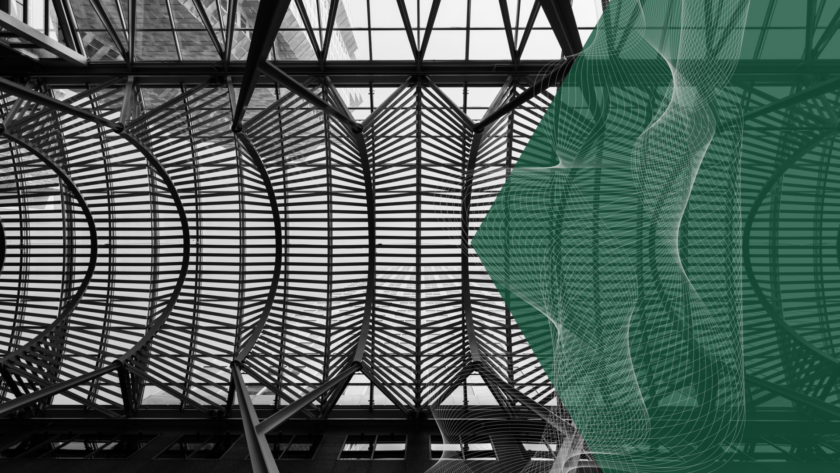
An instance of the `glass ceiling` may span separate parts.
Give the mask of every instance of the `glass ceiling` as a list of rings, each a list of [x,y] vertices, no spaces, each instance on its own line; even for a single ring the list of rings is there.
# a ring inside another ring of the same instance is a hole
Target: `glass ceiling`
[[[228,321],[234,314],[251,309],[252,297],[241,297],[239,307],[231,303],[243,291],[226,280],[241,277],[230,267],[258,266],[250,275],[269,277],[266,244],[259,233],[220,233],[223,219],[258,221],[268,229],[267,214],[226,170],[238,169],[249,189],[263,190],[228,130],[230,102],[223,87],[209,87],[210,95],[188,94],[180,104],[170,104],[192,86],[167,88],[138,87],[136,91],[144,113],[165,107],[164,116],[181,116],[177,130],[164,121],[155,126],[172,133],[157,143],[164,166],[173,170],[175,186],[188,197],[193,244],[204,252],[229,255],[232,261],[218,267],[192,256],[190,284],[195,291],[179,303],[184,314],[197,314],[188,362],[183,352],[169,353],[179,373],[158,385],[179,386],[191,379],[180,398],[149,384],[141,399],[143,404],[172,404],[203,395],[220,404],[227,393],[229,353],[213,351],[233,339],[239,328]],[[441,338],[460,336],[461,328],[449,325],[461,302],[451,298],[461,282],[454,275],[460,264],[458,221],[451,206],[429,207],[458,195],[456,183],[464,161],[465,132],[426,134],[444,121],[431,88],[415,85],[399,104],[387,107],[390,114],[404,113],[412,128],[391,130],[376,137],[383,150],[394,144],[401,154],[371,153],[378,202],[387,220],[381,231],[378,275],[379,357],[402,364],[406,379],[415,374],[409,347]],[[425,50],[423,60],[556,60],[563,52],[535,0],[443,0],[428,37],[430,0],[405,0],[410,39],[396,0],[298,0],[291,3],[268,59],[275,61],[414,61],[413,48]],[[267,164],[290,217],[286,237],[292,239],[292,282],[303,295],[287,299],[295,311],[290,327],[296,352],[284,373],[301,392],[319,384],[328,373],[323,367],[336,363],[331,345],[343,340],[340,325],[329,340],[328,324],[343,322],[342,313],[325,294],[338,295],[359,306],[361,290],[335,276],[324,290],[313,291],[327,272],[360,279],[366,254],[353,248],[362,237],[341,225],[359,225],[360,210],[340,199],[352,194],[361,200],[362,186],[339,181],[338,145],[327,116],[298,100],[296,105],[279,107],[267,136],[277,136],[280,146],[299,147],[305,159],[286,167],[285,156]],[[259,2],[216,0],[137,0],[133,49],[127,0],[69,0],[71,20],[92,63],[124,63],[132,53],[135,63],[245,61]],[[35,220],[28,229],[46,249],[38,262],[46,267],[62,260],[60,216],[64,203],[54,174],[11,142],[2,142],[0,160],[30,167],[23,199],[10,188],[14,175],[0,175],[0,186],[7,194],[0,213],[29,212]],[[805,12],[798,1],[752,0],[742,51],[743,59],[762,59],[764,52],[800,43],[806,29]],[[550,91],[508,116],[509,130],[495,130],[498,146],[482,149],[480,159],[487,184],[487,205],[524,146],[555,90]],[[524,390],[535,389],[544,404],[552,402],[533,356],[508,315],[487,283],[488,314],[481,331],[487,338],[507,336],[506,347],[517,352],[515,385]],[[98,146],[126,162],[123,186],[141,197],[151,193],[146,166],[125,142],[99,143],[99,129],[90,127],[78,139],[80,166],[86,166],[86,153]],[[38,331],[60,307],[61,279],[48,271],[35,274],[33,295],[45,300],[15,310],[28,316],[25,334],[6,343],[14,347]],[[443,87],[439,90],[474,121],[484,116],[503,87],[465,87]],[[337,89],[356,120],[364,120],[398,88],[374,86]],[[383,391],[361,376],[356,376],[339,404],[390,404],[384,393],[417,388],[414,380],[396,382]],[[66,44],[49,0],[30,0],[25,10],[14,10],[13,15]],[[840,40],[828,26],[840,12],[840,2],[818,0],[814,42],[824,48]],[[573,7],[583,43],[601,14],[601,0],[576,0]],[[259,87],[249,105],[246,122],[283,100],[287,89]],[[496,403],[475,376],[465,380],[471,391],[453,392],[446,402]],[[274,386],[245,375],[258,404],[287,403]],[[787,91],[744,86],[752,96],[747,108],[756,108]],[[104,237],[123,240],[126,229],[108,226],[108,206],[100,202],[93,212],[100,212]],[[94,283],[113,300],[139,289],[124,281],[126,289],[106,287],[104,277]],[[91,403],[117,403],[116,379],[105,379],[101,385],[112,390]],[[768,143],[767,129],[747,128],[746,145]],[[127,245],[119,251],[131,251],[149,280],[151,254],[137,255],[138,250]],[[103,115],[116,120],[122,99],[115,89]],[[154,202],[134,203],[113,198],[125,208],[150,214]],[[435,330],[419,335],[421,317],[444,321]],[[210,287],[231,295],[223,304],[197,289]],[[224,341],[199,354],[195,340],[205,337]],[[348,261],[327,262],[326,248],[343,249]],[[52,96],[63,100],[83,90],[51,89]],[[82,184],[105,196],[97,175]],[[102,260],[125,263],[126,255],[116,250]],[[122,341],[108,344],[109,355],[122,353]],[[476,278],[484,277],[479,261],[470,254]],[[218,171],[197,176],[191,170],[198,165]],[[151,239],[143,228],[131,227],[135,238]],[[326,221],[337,214],[340,224],[325,230]],[[15,103],[9,96],[2,104],[4,115]],[[143,331],[123,320],[132,337]],[[790,50],[789,59],[801,59],[802,51]],[[79,403],[77,399],[58,397],[56,402]],[[472,230],[481,222],[478,214],[471,219]],[[334,11],[334,24],[329,37],[331,7]],[[66,116],[55,123],[76,123]],[[446,145],[450,154],[438,158]],[[326,202],[320,193],[335,196]],[[838,59],[827,53],[819,59]]]
[[[396,0],[337,0],[335,16],[325,60],[414,60],[411,41],[419,51],[427,41],[424,60],[551,60],[561,57],[561,50],[545,16],[535,0],[507,0],[505,4],[481,0],[442,0],[428,39],[426,35],[432,0],[405,0],[409,25],[405,26]],[[135,62],[245,61],[259,2],[250,0],[168,0],[138,0],[136,6]],[[119,52],[123,48],[130,56],[129,0],[69,0],[73,18],[87,56],[94,62],[121,62],[127,59]],[[331,4],[330,0],[298,0],[291,3],[269,56],[271,61],[317,61],[327,41]],[[573,5],[583,42],[588,37],[602,11],[600,0],[579,0]],[[512,48],[507,44],[506,23],[510,25]],[[96,3],[101,4],[105,19],[97,13]],[[110,35],[108,29],[115,31],[116,37]],[[411,40],[406,31],[407,27],[411,32]],[[216,48],[212,34],[220,47]]]
[[[404,0],[408,25],[403,22],[397,0],[337,0],[331,26],[331,0],[293,0],[269,55],[270,61],[340,61],[395,60],[414,61],[413,49],[420,51],[424,61],[457,60],[493,60],[502,61],[555,60],[563,54],[544,14],[535,0],[442,0],[427,39],[432,0]],[[133,48],[128,0],[68,0],[70,25],[92,63],[229,62],[245,61],[259,4],[252,0],[140,0],[136,2]],[[774,51],[774,58],[800,59],[803,52],[788,46],[802,43],[807,30],[806,13],[801,1],[752,0],[743,41],[741,59],[763,59],[765,51]],[[51,0],[24,0],[10,3],[10,14],[64,44],[71,44],[61,29]],[[834,1],[817,1],[816,6],[815,42],[828,53],[821,59],[837,59],[839,36],[829,34],[827,44],[820,44],[819,39],[828,31],[840,5]],[[582,43],[586,42],[602,11],[602,0],[575,0],[573,8]],[[56,57],[46,51],[16,47],[21,53],[44,57]]]

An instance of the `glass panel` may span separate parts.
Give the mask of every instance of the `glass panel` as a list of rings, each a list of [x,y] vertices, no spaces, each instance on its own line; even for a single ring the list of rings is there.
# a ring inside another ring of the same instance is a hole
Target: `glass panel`
[[[54,437],[56,435],[43,433],[41,434],[35,434],[28,437],[23,440],[14,443],[0,451],[0,458],[16,458],[22,455],[22,454]]]
[[[137,31],[136,48],[137,46],[137,59],[145,61],[179,60],[172,31]]]
[[[469,60],[511,60],[510,49],[507,40],[506,34],[504,30],[470,30],[470,37]],[[532,35],[529,43],[534,40]]]
[[[337,13],[336,28],[340,27],[343,23],[342,19],[344,14],[347,18],[347,20],[352,27],[364,28],[368,26],[368,21],[367,0],[345,0],[339,3],[339,9]]]
[[[210,439],[210,435],[203,435],[197,434],[195,435],[185,435],[183,436],[166,450],[160,454],[159,454],[157,458],[166,459],[187,459],[191,454],[199,449]]]
[[[463,60],[466,56],[466,31],[462,30],[439,30],[435,29],[430,36],[426,52],[424,58],[426,60]]]
[[[122,435],[91,456],[91,458],[100,458],[123,459],[129,458],[133,454],[141,449],[153,440],[157,436],[153,435],[133,434],[128,435]]]
[[[368,32],[363,30],[334,30],[329,49],[326,59],[333,60],[370,60],[370,49]]]
[[[282,459],[312,459],[322,439],[322,436],[316,435],[297,435],[287,449]]]
[[[27,6],[28,12],[27,19],[27,23],[35,29],[42,33],[44,32],[44,28],[46,16],[45,5],[45,0],[27,0]]]
[[[408,39],[404,30],[397,31],[372,31],[373,60],[412,60],[414,59]]]
[[[406,436],[402,435],[379,435],[376,444],[373,454],[373,459],[405,459],[406,443]]]
[[[207,61],[220,60],[220,56],[206,31],[203,30],[199,31],[177,31],[176,33],[181,50],[182,60],[187,61]]]
[[[70,441],[44,455],[43,458],[65,459],[82,458],[86,457],[100,448],[110,443],[113,439],[115,435],[87,434],[77,436],[77,437]]]
[[[552,449],[550,449],[548,445],[537,438],[531,438],[533,439],[524,440],[522,443],[523,448],[533,461],[554,461],[554,454]]]
[[[442,0],[438,10],[434,25],[435,28],[466,28],[467,24],[467,0]]]
[[[370,459],[373,453],[376,437],[374,436],[351,435],[347,437],[347,439],[343,447],[339,457],[341,459]]]
[[[465,461],[466,460],[496,460],[494,449],[489,437],[485,436],[467,436],[461,438]]]
[[[308,35],[302,28],[297,30],[281,30],[276,37],[274,51],[276,60],[280,61],[295,60],[311,60],[313,61],[317,59],[315,51],[308,37]]]
[[[18,20],[23,21],[24,15],[24,4],[22,0],[10,0],[9,3],[10,15]]]
[[[559,60],[562,56],[562,50],[553,31],[547,30],[533,30],[525,46],[521,60]]]
[[[593,27],[595,26],[600,15],[600,0],[577,0],[572,4],[575,20],[578,27]]]
[[[496,1],[488,2],[490,4],[484,5],[483,2],[479,8],[477,2],[473,1],[471,9],[470,26],[472,28],[481,27],[502,28],[504,25],[503,18],[501,12],[500,4]]]
[[[396,0],[369,0],[370,10],[370,20],[372,28],[394,28],[405,29],[402,20]]]
[[[138,29],[171,29],[172,25],[170,21],[169,11],[166,0],[136,0],[136,16]]]
[[[452,459],[461,458],[461,448],[460,444],[444,443],[443,436],[437,435],[430,436],[431,452],[431,459],[441,459],[445,454],[445,458]],[[454,452],[459,452],[456,454],[452,453]]]

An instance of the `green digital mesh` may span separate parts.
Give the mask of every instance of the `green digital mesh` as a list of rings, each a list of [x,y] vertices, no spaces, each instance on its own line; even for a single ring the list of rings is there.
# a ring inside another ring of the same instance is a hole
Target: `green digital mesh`
[[[745,414],[741,300],[740,154],[742,137],[741,100],[728,83],[739,57],[748,2],[731,0],[692,1],[660,0],[612,0],[474,238],[473,246],[550,378],[588,448],[605,471],[707,471],[732,453],[728,447],[740,439]],[[568,471],[574,468],[583,445],[573,451],[563,451],[551,465],[531,465],[527,471]],[[561,436],[553,427],[545,435]]]

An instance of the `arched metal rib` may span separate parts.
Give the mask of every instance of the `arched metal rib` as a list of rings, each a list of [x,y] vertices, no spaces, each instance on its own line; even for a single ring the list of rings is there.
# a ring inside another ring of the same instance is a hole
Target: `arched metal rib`
[[[1,218],[0,221],[0,273],[2,273],[5,261],[6,253],[6,245],[7,247],[6,240],[5,229]]]
[[[275,254],[274,269],[264,309],[249,336],[234,359],[234,361],[241,364],[248,355],[260,336],[270,314],[277,292],[281,275],[282,241],[281,230],[282,224],[277,201],[269,175],[256,149],[245,132],[240,132],[235,134],[246,150],[246,155],[250,158],[252,163],[259,173],[265,187],[271,208],[275,235]]]
[[[777,312],[759,285],[751,260],[751,236],[752,228],[761,206],[770,191],[783,175],[803,157],[826,140],[836,135],[838,130],[824,132],[807,142],[795,153],[787,158],[773,173],[761,189],[751,207],[748,215],[744,223],[743,240],[743,250],[744,268],[747,278],[761,305],[773,320],[776,325],[780,328],[794,341],[818,359],[830,365],[834,373],[840,372],[840,360],[821,350],[801,335],[785,321],[781,314]]]
[[[43,341],[69,320],[85,293],[92,279],[96,266],[98,250],[96,225],[91,212],[80,191],[68,174],[36,146],[3,129],[1,133],[40,159],[52,170],[56,173],[61,181],[69,190],[82,209],[88,227],[90,238],[90,249],[89,262],[83,279],[76,291],[53,322],[39,334],[23,346],[3,357],[0,364],[5,369],[16,373],[38,383],[43,381],[15,368],[13,360],[33,350],[35,346]],[[35,402],[55,394],[71,388],[88,381],[87,377],[81,377],[54,384],[42,390],[18,397],[14,400],[0,405],[0,415],[12,412],[31,403]],[[5,235],[3,235],[4,249],[5,255]],[[97,374],[103,374],[111,369]]]
[[[114,362],[123,366],[151,341],[167,320],[177,301],[186,279],[191,248],[190,243],[189,224],[184,206],[171,178],[161,164],[148,149],[128,132],[123,131],[119,134],[140,152],[164,182],[170,194],[177,211],[182,229],[182,245],[183,255],[178,277],[169,300],[158,318],[149,329],[144,337]]]
[[[20,86],[7,80],[0,78],[0,89],[9,93],[40,104],[53,110],[65,113],[107,128],[118,134],[140,152],[165,185],[177,210],[182,231],[182,259],[178,277],[168,301],[158,317],[143,338],[110,365],[95,371],[50,387],[49,391],[44,390],[26,395],[12,402],[0,405],[0,415],[61,392],[118,369],[130,368],[130,360],[149,344],[166,322],[176,303],[187,277],[191,247],[189,239],[189,227],[186,211],[172,180],[162,165],[146,147],[132,135],[124,130],[124,126],[69,104]],[[82,205],[92,233],[92,262],[80,289],[86,289],[92,277],[96,253],[96,235],[92,216],[75,185],[68,185],[76,198]],[[11,138],[35,154],[46,160],[47,165],[56,171],[63,180],[69,178],[59,167],[40,152],[6,133]],[[75,308],[81,298],[80,293],[67,305],[68,309]],[[56,323],[44,330],[45,335]],[[143,377],[143,373],[132,370],[136,374]],[[5,364],[8,355],[0,363]]]

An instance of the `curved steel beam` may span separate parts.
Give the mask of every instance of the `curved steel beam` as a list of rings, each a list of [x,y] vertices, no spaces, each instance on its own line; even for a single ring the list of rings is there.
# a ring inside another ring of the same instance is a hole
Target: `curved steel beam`
[[[167,320],[176,303],[182,289],[185,283],[188,270],[191,247],[189,239],[189,224],[184,206],[173,182],[163,166],[145,146],[126,130],[123,124],[114,122],[49,96],[43,95],[7,80],[0,78],[0,89],[7,92],[56,110],[108,128],[119,135],[137,149],[162,180],[170,194],[177,211],[182,230],[182,247],[183,253],[181,265],[176,283],[168,301],[158,317],[142,339],[113,362],[111,366],[102,369],[102,374],[118,369],[127,368],[127,362],[151,341]],[[95,256],[95,245],[92,245],[92,251]],[[57,172],[64,173],[56,165]],[[77,198],[82,202],[80,193]],[[92,278],[86,277],[87,283]],[[90,215],[88,209],[86,216]],[[69,385],[64,389],[73,387]]]
[[[91,281],[96,265],[98,253],[98,241],[96,227],[91,211],[78,188],[70,177],[64,170],[37,147],[25,140],[12,134],[4,127],[0,127],[0,133],[24,148],[37,157],[56,173],[63,184],[67,187],[82,209],[88,228],[90,239],[90,249],[89,262],[83,279],[76,291],[53,322],[42,330],[37,336],[18,349],[5,355],[0,361],[0,365],[14,368],[13,363],[14,359],[31,350],[32,347],[41,342],[70,318],[84,295]],[[30,403],[35,402],[53,395],[56,389],[60,392],[73,387],[87,380],[77,378],[67,382],[54,384],[48,388],[37,391],[0,405],[0,416],[13,411]],[[4,254],[5,252],[5,237],[4,242]]]
[[[277,201],[270,178],[259,154],[248,136],[244,131],[235,134],[236,138],[242,143],[246,150],[245,154],[249,156],[252,163],[258,171],[265,187],[271,208],[275,235],[275,259],[272,279],[264,309],[248,338],[240,349],[234,360],[241,365],[259,338],[270,314],[277,292],[282,271],[282,238],[281,234],[282,222]]]
[[[363,360],[371,323],[372,312],[375,300],[376,236],[376,219],[375,197],[372,180],[372,172],[363,134],[354,130],[351,137],[355,142],[360,154],[365,190],[367,212],[366,212],[368,231],[368,270],[365,303],[361,327],[356,349],[352,361],[359,363]]]
[[[473,133],[472,141],[462,184],[461,221],[461,288],[462,308],[464,315],[471,357],[472,362],[481,362],[481,356],[471,308],[469,277],[469,221],[469,215],[473,185],[473,180],[478,152],[481,146],[483,138],[483,131]]]
[[[366,294],[359,337],[352,360],[353,363],[361,363],[364,357],[365,348],[369,337],[372,314],[375,298],[376,237],[376,220],[375,195],[373,187],[371,166],[367,151],[363,130],[363,125],[358,124],[352,118],[352,114],[344,103],[331,81],[327,78],[325,85],[331,97],[339,109],[337,110],[319,98],[315,97],[326,105],[324,109],[327,114],[335,117],[347,129],[359,155],[365,189],[366,213],[368,236],[368,262]],[[373,114],[388,104],[387,99]],[[307,94],[314,95],[306,89]]]
[[[145,158],[165,184],[170,194],[177,211],[182,230],[182,247],[183,255],[178,277],[168,302],[152,326],[147,331],[145,336],[114,362],[122,367],[126,367],[126,362],[136,355],[140,350],[150,342],[166,322],[174,307],[185,283],[189,264],[189,258],[191,250],[189,228],[189,224],[184,206],[172,180],[158,159],[137,139],[127,131],[121,131],[120,136],[134,146]]]
[[[5,130],[0,130],[0,133],[27,150],[40,159],[52,170],[56,173],[63,183],[67,187],[82,209],[89,231],[91,243],[89,262],[85,275],[76,292],[54,322],[47,327],[43,332],[19,349],[4,356],[0,362],[3,365],[18,353],[24,351],[35,343],[43,339],[46,333],[62,322],[71,315],[82,298],[92,279],[96,264],[98,251],[98,242],[96,228],[92,213],[78,188],[70,177],[52,160],[36,147],[24,140],[9,133]]]
[[[5,231],[1,218],[0,220],[0,273],[2,273],[5,261],[6,255],[6,242]]]
[[[761,189],[755,200],[745,221],[742,239],[744,269],[751,287],[756,294],[760,303],[777,325],[793,338],[822,360],[840,368],[840,360],[824,352],[795,331],[773,307],[759,285],[751,261],[751,253],[750,238],[753,224],[757,216],[760,206],[772,188],[781,178],[796,162],[827,139],[837,134],[840,130],[830,130],[819,135],[808,142],[798,151],[792,155],[776,169]]]

